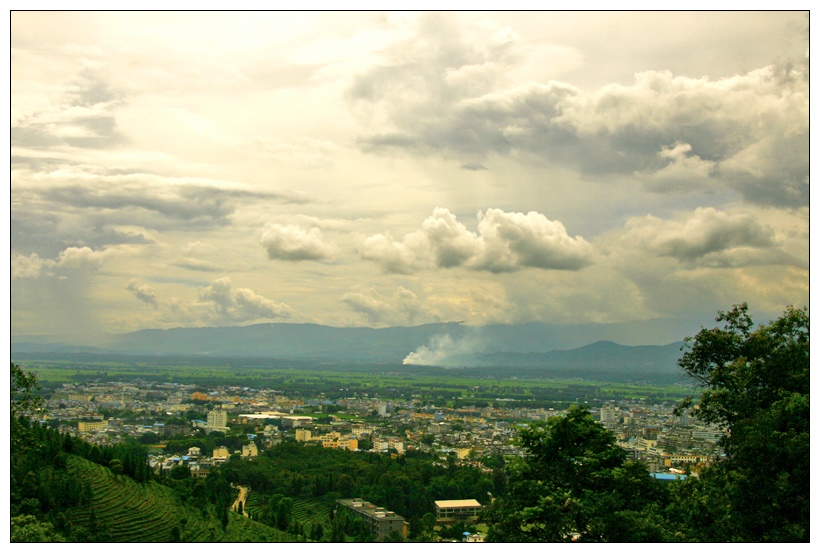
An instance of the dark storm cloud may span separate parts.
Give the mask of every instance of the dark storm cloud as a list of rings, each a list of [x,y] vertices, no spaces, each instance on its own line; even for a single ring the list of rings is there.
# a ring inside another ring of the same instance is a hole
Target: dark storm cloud
[[[132,175],[131,178],[116,178],[114,183],[97,182],[50,187],[27,192],[36,195],[42,200],[82,211],[91,218],[99,217],[112,223],[135,224],[151,228],[166,228],[178,226],[182,228],[198,228],[227,225],[238,204],[243,202],[274,201],[285,203],[300,203],[305,200],[285,194],[236,190],[200,185],[149,184],[144,181],[157,180],[148,175]]]
[[[148,190],[139,185],[112,186],[108,185],[72,185],[45,190],[42,195],[46,200],[82,209],[93,208],[116,210],[131,208],[139,208],[158,213],[170,219],[185,221],[192,221],[200,219],[211,221],[217,224],[224,224],[227,216],[234,210],[228,196],[221,191],[204,187],[184,188],[179,187],[175,188]]]
[[[440,32],[444,19],[436,19],[438,25],[422,26],[414,39],[391,52],[387,62],[357,77],[348,94],[357,109],[363,104],[381,108],[393,129],[359,137],[360,148],[367,152],[403,150],[418,155],[460,156],[463,166],[487,155],[514,155],[536,164],[546,159],[591,175],[621,174],[638,176],[652,191],[668,193],[719,187],[735,191],[749,203],[797,208],[808,204],[808,88],[806,63],[773,65],[728,78],[714,80],[675,75],[667,71],[648,71],[636,74],[633,83],[624,85],[615,83],[588,92],[562,82],[530,83],[499,93],[492,88],[502,68],[511,63],[507,48],[471,48],[458,32]],[[687,146],[676,159],[664,154],[676,145]],[[677,163],[671,172],[660,182],[656,176]],[[681,170],[698,164],[700,171]]]

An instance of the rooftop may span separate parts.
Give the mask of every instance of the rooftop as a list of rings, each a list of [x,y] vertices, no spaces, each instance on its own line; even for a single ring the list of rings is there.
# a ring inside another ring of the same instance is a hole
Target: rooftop
[[[474,499],[466,499],[462,500],[443,500],[435,501],[436,506],[439,508],[448,508],[471,507],[481,507],[480,503]]]

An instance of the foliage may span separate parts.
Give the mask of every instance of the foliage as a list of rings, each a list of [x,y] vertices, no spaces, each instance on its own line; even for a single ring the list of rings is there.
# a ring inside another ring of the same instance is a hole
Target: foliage
[[[690,484],[681,491],[682,512],[688,513],[684,523],[687,535],[694,539],[754,541],[809,541],[809,317],[806,309],[787,308],[779,319],[755,328],[744,302],[726,313],[720,312],[716,320],[724,323],[723,328],[703,329],[694,337],[686,339],[687,349],[678,364],[690,375],[696,378],[703,390],[695,415],[703,421],[722,425],[729,431],[723,442],[726,458],[714,468],[703,473],[701,482]],[[699,507],[709,504],[712,517],[696,525]],[[682,403],[679,410],[689,407],[692,402],[691,398]]]
[[[614,435],[594,420],[587,409],[575,406],[564,416],[554,417],[543,423],[535,423],[521,429],[520,442],[527,455],[512,467],[507,493],[495,502],[488,511],[486,518],[492,525],[488,533],[488,541],[518,542],[523,541],[555,542],[566,541],[660,541],[665,538],[660,512],[665,502],[665,491],[651,478],[643,465],[626,459],[626,453],[616,445]]]
[[[40,388],[37,377],[34,373],[25,371],[18,365],[11,363],[10,401],[11,405],[11,413],[10,411],[12,447],[19,447],[26,438],[26,428],[19,419],[43,407],[43,398],[35,394]]]
[[[55,531],[54,527],[51,523],[39,521],[35,516],[29,515],[21,515],[11,518],[11,525],[10,542],[66,542],[65,538]]]

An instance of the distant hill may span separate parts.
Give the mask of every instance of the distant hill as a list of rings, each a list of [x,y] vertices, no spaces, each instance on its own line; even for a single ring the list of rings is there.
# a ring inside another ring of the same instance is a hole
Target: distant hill
[[[100,347],[56,343],[12,342],[12,355],[27,357],[63,355],[196,356],[201,358],[272,359],[303,363],[341,364],[358,363],[372,364],[379,363],[448,368],[493,368],[523,371],[527,374],[617,379],[625,377],[653,380],[679,376],[680,341],[664,345],[624,345],[615,341],[636,336],[653,337],[647,329],[649,322],[637,323],[562,326],[536,323],[474,327],[455,323],[441,323],[407,327],[372,328],[362,327],[333,327],[314,324],[291,324],[281,323],[226,327],[152,329],[111,336],[109,342]],[[669,329],[654,336],[670,335]]]
[[[599,341],[589,345],[569,350],[558,350],[542,353],[520,353],[502,352],[478,356],[475,363],[479,365],[496,366],[515,366],[572,369],[572,368],[592,370],[599,369],[613,369],[629,367],[642,370],[680,373],[676,363],[682,354],[680,349],[684,343],[678,342],[662,346],[625,346],[609,341]]]
[[[196,355],[341,361],[400,362],[413,352],[434,353],[433,359],[466,355],[471,357],[501,353],[544,353],[556,350],[570,350],[603,341],[632,346],[669,344],[695,334],[701,327],[690,321],[664,319],[625,323],[566,325],[531,323],[508,325],[469,326],[458,323],[438,323],[407,327],[372,328],[364,327],[335,327],[313,324],[270,323],[243,326],[151,329],[109,336],[105,343],[70,343],[52,338],[48,340],[22,337],[12,339],[12,352],[109,353],[140,355]]]

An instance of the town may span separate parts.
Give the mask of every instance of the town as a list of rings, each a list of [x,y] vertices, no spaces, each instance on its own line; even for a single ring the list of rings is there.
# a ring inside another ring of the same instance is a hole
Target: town
[[[193,384],[161,383],[137,380],[126,382],[63,383],[46,401],[48,425],[100,445],[113,444],[129,436],[151,446],[149,455],[154,469],[168,471],[181,463],[189,466],[193,475],[205,477],[210,466],[226,461],[232,454],[251,459],[264,450],[288,439],[319,447],[400,455],[410,450],[436,453],[443,458],[454,455],[458,463],[482,466],[481,459],[496,456],[518,456],[522,453],[515,440],[518,425],[562,415],[566,410],[516,407],[516,401],[499,397],[495,405],[452,408],[420,399],[404,400],[357,397],[330,399],[289,395],[287,391],[231,386],[204,387]],[[643,400],[627,399],[590,408],[590,412],[617,437],[619,445],[629,452],[631,458],[642,460],[653,473],[684,473],[708,465],[722,453],[717,443],[723,432],[720,428],[697,421],[692,415],[673,415],[674,403],[650,404]],[[210,435],[225,439],[209,452],[193,447],[184,452],[164,451],[168,439]]]

